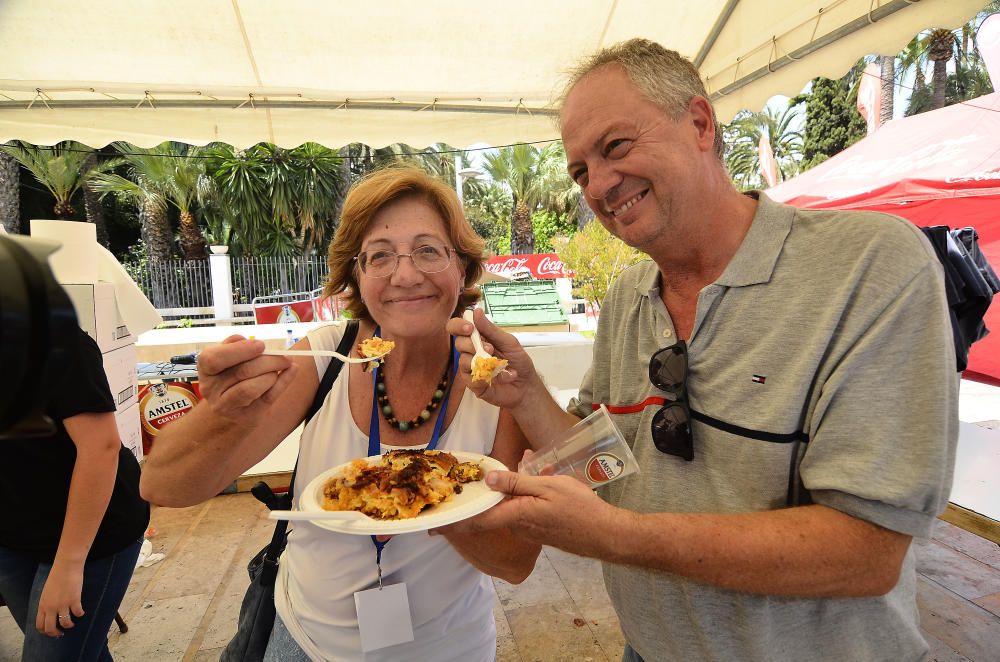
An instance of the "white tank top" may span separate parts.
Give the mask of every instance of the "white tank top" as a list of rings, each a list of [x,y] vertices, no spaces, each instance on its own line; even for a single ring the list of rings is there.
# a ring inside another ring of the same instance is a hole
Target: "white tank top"
[[[375,549],[370,537],[334,533],[307,523],[289,524],[288,543],[280,561],[275,591],[276,611],[297,643],[315,661],[366,661],[433,660],[437,662],[490,662],[495,659],[496,635],[493,607],[495,595],[492,579],[465,561],[443,536],[432,537],[423,532],[394,536],[382,552],[383,584],[406,583],[415,641],[367,653],[362,653],[353,593],[377,585]],[[296,504],[303,488],[317,475],[332,467],[368,455],[368,436],[354,422],[349,410],[347,370],[343,371],[335,382],[323,405],[302,431],[294,495]],[[500,410],[467,392],[451,393],[463,397],[455,416],[439,440],[437,448],[491,454]],[[334,350],[344,331],[343,323],[316,328],[307,335],[312,349]],[[331,359],[316,356],[316,368],[321,379]]]

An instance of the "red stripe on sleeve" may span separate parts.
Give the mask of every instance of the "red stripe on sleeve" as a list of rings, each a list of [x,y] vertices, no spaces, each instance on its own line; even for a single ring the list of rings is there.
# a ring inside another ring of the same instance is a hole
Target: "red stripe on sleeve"
[[[651,405],[662,405],[666,403],[666,398],[659,396],[651,396],[639,403],[630,405],[605,405],[609,412],[613,414],[621,414],[636,413]],[[596,403],[591,405],[594,411],[600,408],[601,403]]]

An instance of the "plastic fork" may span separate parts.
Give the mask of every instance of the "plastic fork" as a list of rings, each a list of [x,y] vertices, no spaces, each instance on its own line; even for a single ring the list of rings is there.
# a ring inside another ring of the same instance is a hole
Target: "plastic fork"
[[[369,357],[356,357],[346,356],[338,352],[330,350],[288,350],[266,349],[263,353],[264,355],[281,356],[324,356],[337,358],[346,363],[365,363],[382,359],[386,354]]]
[[[475,357],[484,358],[490,358],[492,357],[483,347],[480,334],[474,323],[474,316],[472,308],[463,312],[463,319],[473,324],[473,330],[471,336],[471,340],[475,349]]]

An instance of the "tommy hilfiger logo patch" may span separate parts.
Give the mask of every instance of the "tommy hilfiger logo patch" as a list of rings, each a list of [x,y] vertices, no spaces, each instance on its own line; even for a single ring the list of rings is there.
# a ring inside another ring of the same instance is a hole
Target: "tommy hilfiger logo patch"
[[[753,383],[764,384],[766,380],[766,376],[757,374],[753,374],[751,380]]]

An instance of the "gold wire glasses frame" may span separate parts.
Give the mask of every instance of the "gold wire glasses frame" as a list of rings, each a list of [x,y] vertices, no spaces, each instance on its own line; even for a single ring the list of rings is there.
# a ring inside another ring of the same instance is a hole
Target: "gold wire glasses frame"
[[[372,278],[383,278],[391,276],[398,267],[400,258],[409,257],[416,269],[428,274],[437,273],[445,270],[450,264],[454,249],[444,246],[436,246],[426,245],[418,248],[409,253],[398,253],[387,250],[376,250],[359,253],[354,259],[363,273]]]

